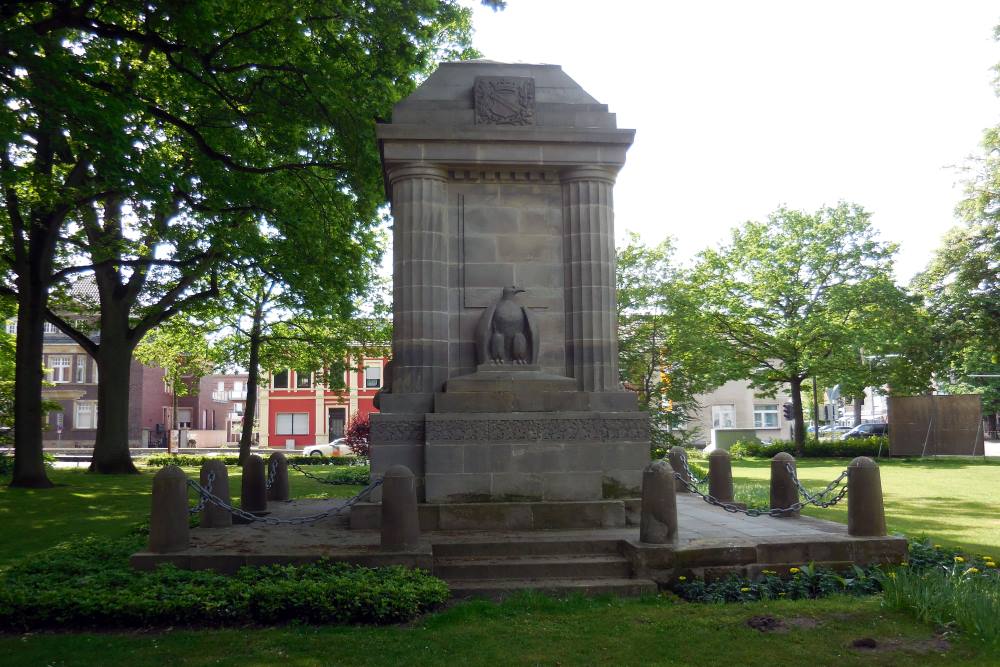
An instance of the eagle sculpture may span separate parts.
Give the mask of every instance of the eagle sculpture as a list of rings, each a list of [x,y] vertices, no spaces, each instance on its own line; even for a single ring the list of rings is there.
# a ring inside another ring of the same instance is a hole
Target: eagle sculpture
[[[502,296],[484,312],[477,325],[476,338],[478,362],[483,365],[489,361],[495,364],[513,364],[524,365],[537,363],[539,343],[538,325],[530,311],[515,301],[515,295],[526,291],[513,286],[503,288]]]

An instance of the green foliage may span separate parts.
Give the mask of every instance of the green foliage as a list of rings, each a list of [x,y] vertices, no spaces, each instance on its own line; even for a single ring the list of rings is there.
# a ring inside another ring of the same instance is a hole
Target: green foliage
[[[145,337],[135,350],[135,358],[145,364],[162,368],[165,372],[164,382],[174,396],[178,397],[196,394],[202,377],[211,373],[216,365],[216,359],[204,331],[189,321],[176,319],[155,329]]]
[[[719,359],[695,324],[694,298],[682,272],[674,265],[672,240],[667,239],[654,246],[646,246],[634,232],[626,245],[617,249],[617,287],[619,369],[623,379],[639,396],[640,405],[649,412],[651,420],[651,440],[654,447],[665,448],[689,442],[695,435],[694,429],[677,428],[689,421],[691,413],[699,407],[694,396],[711,390],[725,381]]]
[[[243,568],[234,576],[162,566],[153,572],[140,572],[129,567],[128,556],[142,547],[143,539],[136,535],[116,540],[90,538],[64,544],[25,560],[3,574],[0,590],[0,628],[19,631],[47,628],[90,628],[207,625],[279,624],[294,621],[317,624],[402,623],[444,603],[449,593],[445,583],[420,571],[397,567],[373,569],[326,561],[313,564]]]
[[[810,439],[805,442],[804,456],[816,458],[853,458],[859,456],[877,457],[889,455],[889,439],[883,436],[874,436],[866,438],[833,440],[820,440]],[[740,440],[730,447],[730,454],[737,458],[749,457],[762,458],[771,458],[780,451],[795,455],[797,446],[795,442],[777,439],[768,443],[752,440]]]
[[[987,644],[1000,646],[1000,572],[993,557],[986,555],[969,556],[950,549],[944,549],[926,542],[911,543],[909,567],[899,568],[882,575],[883,605],[890,609],[911,613],[920,621],[946,627],[955,627],[963,633]]]
[[[176,465],[182,467],[199,467],[207,461],[221,461],[228,466],[238,466],[238,456],[204,456],[176,454],[159,454],[147,457],[138,461],[149,467],[163,467],[169,465]],[[345,456],[336,457],[287,456],[288,462],[298,465],[347,467],[352,466],[360,467],[358,458]]]
[[[843,573],[810,564],[805,564],[789,570],[789,576],[782,577],[774,570],[764,570],[760,577],[752,580],[736,575],[709,582],[702,579],[686,578],[675,580],[673,589],[681,598],[692,602],[715,603],[748,602],[758,600],[787,599],[814,599],[837,594],[860,595],[872,595],[880,590],[880,570],[876,567],[861,568],[854,565],[849,572]]]
[[[804,379],[818,376],[825,385],[841,384],[848,396],[862,387],[892,385],[893,391],[905,393],[927,387],[930,373],[928,329],[924,312],[892,280],[892,257],[897,247],[879,241],[868,214],[858,205],[843,203],[811,213],[780,208],[769,216],[768,222],[749,222],[733,232],[731,242],[721,249],[702,252],[692,278],[700,299],[698,333],[724,351],[719,356],[727,361],[729,379],[750,379],[753,386],[769,396],[787,383],[796,407],[796,433],[800,443],[804,435],[800,391]],[[871,357],[878,363],[869,363],[862,358]]]

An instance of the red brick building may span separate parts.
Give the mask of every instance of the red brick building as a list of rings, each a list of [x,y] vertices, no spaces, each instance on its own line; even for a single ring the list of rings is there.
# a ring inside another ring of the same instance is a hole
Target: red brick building
[[[359,367],[344,373],[344,388],[332,389],[316,381],[316,374],[289,369],[272,374],[259,390],[259,428],[261,445],[298,450],[309,445],[325,443],[342,436],[346,426],[355,416],[377,411],[373,405],[374,396],[382,386],[386,358],[365,358]]]

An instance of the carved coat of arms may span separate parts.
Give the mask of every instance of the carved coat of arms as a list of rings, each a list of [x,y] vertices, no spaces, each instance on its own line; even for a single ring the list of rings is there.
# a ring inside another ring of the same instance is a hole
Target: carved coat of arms
[[[530,77],[476,77],[474,87],[475,109],[475,124],[512,125],[534,125],[535,97],[534,79]]]

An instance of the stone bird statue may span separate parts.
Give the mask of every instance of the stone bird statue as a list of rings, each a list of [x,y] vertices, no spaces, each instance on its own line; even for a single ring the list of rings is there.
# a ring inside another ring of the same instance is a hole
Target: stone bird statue
[[[539,341],[537,325],[529,310],[515,301],[515,295],[526,291],[513,286],[503,288],[502,296],[482,314],[477,327],[476,336],[478,362],[482,364],[491,361],[495,364],[503,364],[508,363],[522,365],[537,364]]]

